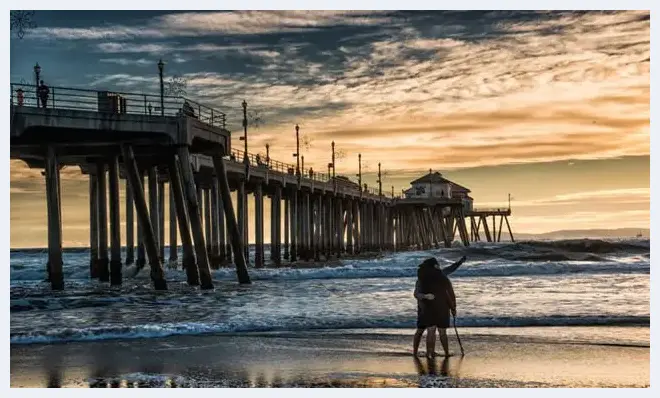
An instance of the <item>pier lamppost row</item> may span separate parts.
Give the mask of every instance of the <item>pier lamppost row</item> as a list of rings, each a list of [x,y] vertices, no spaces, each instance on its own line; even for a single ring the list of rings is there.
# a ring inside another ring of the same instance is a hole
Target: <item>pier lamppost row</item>
[[[161,116],[164,116],[164,87],[163,74],[164,64],[161,58],[158,63],[159,74],[160,84],[160,94],[161,112]]]
[[[36,79],[35,86],[36,90],[35,92],[35,96],[37,100],[37,107],[41,107],[39,105],[39,97],[38,93],[39,85],[40,78],[41,68],[37,62],[34,67],[34,71]]]

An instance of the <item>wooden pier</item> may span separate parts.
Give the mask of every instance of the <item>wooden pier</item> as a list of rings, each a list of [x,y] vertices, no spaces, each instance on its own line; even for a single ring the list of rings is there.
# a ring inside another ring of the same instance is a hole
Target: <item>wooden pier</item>
[[[270,216],[271,236],[269,261],[276,266],[297,261],[320,261],[363,253],[450,247],[457,236],[464,246],[480,239],[480,227],[484,227],[488,241],[500,239],[502,221],[498,234],[491,234],[485,219],[493,212],[465,211],[462,200],[447,198],[417,199],[388,197],[377,191],[334,174],[334,155],[327,174],[302,169],[299,163],[294,165],[267,159],[232,148],[224,113],[181,97],[96,91],[51,87],[52,99],[45,108],[37,106],[34,96],[24,95],[19,103],[15,93],[20,88],[27,94],[35,88],[12,83],[11,122],[11,158],[23,160],[30,167],[45,170],[48,217],[48,277],[53,289],[63,290],[62,227],[59,173],[62,166],[79,166],[89,179],[90,219],[90,277],[119,286],[125,276],[124,265],[133,264],[140,270],[148,261],[154,289],[168,289],[163,266],[166,261],[185,270],[188,284],[213,289],[212,270],[233,263],[239,283],[250,283],[249,267],[265,267],[264,219]],[[126,179],[126,257],[121,259],[120,198],[119,179]],[[255,228],[255,255],[250,259],[246,244],[249,228]],[[248,226],[247,199],[249,195],[254,195],[255,223]],[[263,203],[270,200],[270,215],[265,214]],[[170,233],[166,243],[165,224],[169,220]],[[169,200],[169,216],[165,214],[165,200]],[[232,200],[232,191],[237,194],[236,210]],[[182,249],[182,259],[177,258],[179,243]],[[247,122],[244,111],[244,125],[247,133]],[[161,105],[156,112],[153,104]],[[145,182],[149,188],[145,196]]]

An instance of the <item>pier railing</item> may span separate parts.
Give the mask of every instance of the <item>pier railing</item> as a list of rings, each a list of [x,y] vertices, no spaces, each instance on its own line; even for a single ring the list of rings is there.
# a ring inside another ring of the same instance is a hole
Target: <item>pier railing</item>
[[[222,112],[181,96],[163,96],[163,106],[161,111],[161,96],[153,94],[134,93],[61,87],[48,87],[49,92],[44,102],[37,94],[37,86],[19,83],[11,83],[11,106],[37,107],[51,109],[60,109],[79,110],[115,114],[131,114],[175,116],[185,115],[197,118],[204,123],[217,127],[226,128],[226,115]]]
[[[239,163],[244,163],[246,158],[250,165],[254,167],[262,167],[277,172],[294,176],[296,175],[296,165],[271,159],[273,158],[266,159],[266,157],[259,154],[248,153],[247,156],[243,150],[232,149],[229,160]],[[324,183],[333,183],[333,178],[326,173],[310,172],[310,169],[305,171],[301,170],[301,179],[314,181]],[[353,191],[358,192],[361,190],[354,182],[345,180],[341,178],[335,178],[337,182],[337,189],[341,191]],[[373,187],[368,187],[366,190],[362,187],[363,192],[371,195],[378,196],[378,189]],[[384,191],[383,197],[391,199]],[[350,185],[352,182],[356,185],[354,187]]]

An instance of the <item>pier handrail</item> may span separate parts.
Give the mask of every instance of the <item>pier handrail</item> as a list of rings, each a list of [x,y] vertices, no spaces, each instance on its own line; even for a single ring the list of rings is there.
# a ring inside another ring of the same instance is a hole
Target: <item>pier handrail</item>
[[[183,114],[194,117],[207,124],[217,127],[226,128],[226,114],[210,107],[181,96],[163,96],[163,112],[161,112],[161,94],[133,93],[114,90],[90,89],[50,86],[46,104],[46,109],[61,109],[91,111],[102,113],[123,114],[139,114],[157,116],[163,114],[167,116],[179,116]],[[42,103],[38,100],[36,84],[10,83],[11,106],[36,107],[43,107]],[[183,107],[188,103],[187,112]]]
[[[296,175],[296,165],[275,160],[271,158],[266,161],[265,156],[249,153],[246,156],[244,151],[237,149],[232,149],[229,156],[229,160],[240,164],[244,163],[246,157],[252,167],[263,167],[273,171],[294,176]],[[324,173],[313,172],[310,176],[309,170],[303,172],[301,169],[301,181],[314,181],[324,183],[332,183],[333,178]],[[337,188],[339,192],[360,192],[357,186],[353,188],[345,185],[346,181],[338,177],[337,178],[338,184]],[[371,187],[364,191],[366,194],[378,196],[378,188]],[[392,198],[383,191],[383,198],[388,199]]]
[[[506,207],[502,207],[500,208],[474,208],[473,207],[472,212],[492,212],[490,213],[499,212],[506,212],[510,211],[510,208]]]

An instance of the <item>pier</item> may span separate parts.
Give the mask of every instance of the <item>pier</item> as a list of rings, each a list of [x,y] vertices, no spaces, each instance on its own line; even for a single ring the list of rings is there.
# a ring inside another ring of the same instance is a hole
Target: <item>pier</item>
[[[429,183],[429,195],[385,195],[382,190],[382,177],[379,163],[378,190],[362,184],[361,159],[357,183],[336,174],[334,144],[327,174],[306,169],[297,144],[296,165],[265,158],[232,147],[225,113],[186,98],[163,95],[161,78],[161,95],[141,94],[53,87],[45,104],[37,101],[35,86],[11,84],[10,158],[23,160],[29,167],[44,170],[48,229],[48,259],[46,270],[52,289],[64,290],[60,172],[62,166],[77,166],[89,180],[90,246],[90,278],[120,286],[130,263],[138,270],[148,265],[154,289],[167,290],[164,268],[166,263],[184,269],[188,284],[205,289],[213,289],[212,270],[234,264],[239,283],[250,283],[249,267],[265,267],[264,221],[270,216],[270,263],[276,266],[301,261],[323,261],[366,253],[448,247],[457,239],[465,246],[480,240],[482,227],[487,241],[500,241],[503,219],[513,240],[508,218],[512,210],[473,209],[464,197],[431,194],[433,182]],[[126,180],[125,232],[120,229],[120,179]],[[254,195],[255,223],[248,226],[247,198]],[[252,259],[246,247],[249,228],[254,228],[255,252]],[[244,135],[247,149],[247,104],[243,102]],[[126,257],[121,259],[121,238],[123,232],[126,242]],[[265,214],[264,201],[270,201],[270,214]],[[170,235],[166,241],[165,222],[170,224]],[[499,233],[495,227],[495,216],[500,216]],[[178,258],[178,246],[182,247],[182,258]],[[171,210],[165,215],[165,200]],[[489,228],[487,220],[492,217],[493,225]],[[237,197],[235,209],[232,194]]]

